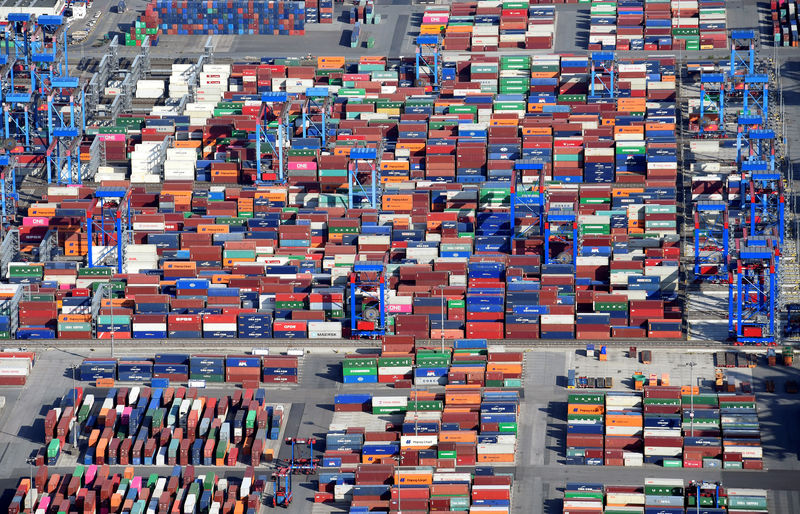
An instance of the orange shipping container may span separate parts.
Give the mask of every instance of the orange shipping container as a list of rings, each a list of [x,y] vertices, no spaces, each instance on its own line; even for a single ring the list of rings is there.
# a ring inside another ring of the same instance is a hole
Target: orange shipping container
[[[318,57],[317,60],[318,62],[317,67],[320,69],[337,69],[345,67],[345,57],[341,56],[325,56],[323,57]]]
[[[600,405],[573,404],[572,404],[568,404],[568,414],[584,414],[595,415],[604,413],[604,406]]]
[[[201,224],[197,226],[197,233],[229,233],[229,225],[205,224]]]
[[[477,462],[488,463],[513,463],[515,457],[513,453],[509,454],[477,454]],[[474,512],[471,509],[470,512]]]
[[[432,484],[433,473],[424,473],[416,471],[395,471],[394,476],[394,483],[398,484],[415,485],[428,485]]]
[[[462,430],[464,431],[443,431],[439,433],[439,442],[470,443],[475,443],[477,440],[477,433],[474,431]]]
[[[605,424],[608,426],[620,426],[637,427],[641,427],[643,424],[642,416],[628,415],[607,415],[605,419]]]
[[[522,363],[499,363],[487,362],[486,372],[500,372],[507,373],[511,374],[522,373]]]

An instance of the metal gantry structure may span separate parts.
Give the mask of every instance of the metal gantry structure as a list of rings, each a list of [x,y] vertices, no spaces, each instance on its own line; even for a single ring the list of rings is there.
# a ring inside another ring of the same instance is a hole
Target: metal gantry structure
[[[386,333],[386,280],[384,263],[377,261],[355,261],[350,277],[350,306],[351,338],[372,337],[383,337]]]
[[[516,241],[528,239],[532,235],[543,236],[545,215],[546,193],[544,175],[544,165],[531,159],[522,159],[515,162],[512,178],[510,182],[510,208],[509,217],[512,242],[511,249],[512,253],[516,252]],[[527,186],[521,179],[520,174],[527,170],[539,171],[538,184]],[[526,221],[517,226],[517,217],[523,217]]]
[[[114,265],[118,273],[123,273],[125,268],[126,248],[132,226],[131,191],[130,187],[121,187],[103,186],[96,189],[96,197],[101,201],[100,212],[100,220],[96,220],[87,212],[87,232],[88,248],[87,263],[88,267],[94,267]],[[102,250],[95,247],[95,238],[100,239]]]
[[[780,253],[773,238],[761,236],[737,240],[735,256],[730,265],[728,313],[729,332],[734,336],[734,344],[775,344],[775,313],[778,289],[778,270]]]
[[[426,75],[430,82],[424,84],[431,86],[434,92],[438,92],[442,82],[442,43],[441,38],[437,35],[419,35],[416,39],[415,68],[415,77],[417,85],[421,85],[421,81]]]
[[[48,183],[77,184],[82,180],[79,145],[85,126],[85,95],[78,78],[70,76],[66,22],[62,16],[42,15],[37,17],[28,13],[11,13],[2,34],[6,46],[0,57],[3,112],[3,131],[5,139],[17,141],[17,152],[41,154],[45,155]]]
[[[699,107],[700,111],[698,123],[699,135],[703,137],[709,134],[724,132],[725,128],[725,109],[726,81],[724,75],[720,73],[702,73],[700,79],[700,103]],[[706,121],[706,115],[712,116],[718,114],[718,120],[715,128],[713,121]]]
[[[545,264],[576,264],[579,247],[579,232],[576,214],[574,210],[548,210],[544,224],[544,250]],[[564,246],[564,250],[560,251],[556,255],[552,255],[554,243]],[[571,246],[571,253],[565,250]]]
[[[381,205],[381,194],[380,171],[384,140],[378,141],[377,148],[354,147],[350,148],[348,167],[348,208],[361,208],[367,204],[367,208],[374,209],[379,209]]]
[[[281,92],[274,92],[262,94],[262,105],[256,128],[256,184],[261,185],[284,183],[288,173],[288,156],[292,135],[290,116],[291,103],[288,94]],[[263,153],[271,153],[271,160],[268,167],[263,160]],[[274,174],[274,178],[264,179],[265,174]],[[274,135],[270,131],[269,126],[275,126],[276,130]]]
[[[751,75],[755,73],[755,56],[757,39],[754,30],[732,30],[730,34],[730,59],[728,72],[730,77],[737,75]]]
[[[618,72],[614,52],[593,52],[590,57],[590,81],[589,98],[593,99],[600,98],[616,98],[617,94],[617,82]]]
[[[725,201],[702,201],[694,203],[694,271],[695,279],[706,281],[722,281],[728,278],[727,264],[729,259],[730,239],[730,231],[728,206]]]
[[[325,148],[327,144],[327,123],[331,114],[331,96],[327,87],[315,87],[311,88],[307,88],[301,110],[303,138],[310,137],[317,137],[321,138],[322,148]]]

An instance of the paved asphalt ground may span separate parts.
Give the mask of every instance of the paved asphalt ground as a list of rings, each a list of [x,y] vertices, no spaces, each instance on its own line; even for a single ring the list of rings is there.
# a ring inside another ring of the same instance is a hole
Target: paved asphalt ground
[[[568,481],[586,481],[613,484],[641,484],[645,477],[674,477],[723,481],[726,486],[770,489],[770,510],[779,514],[800,512],[800,435],[794,428],[800,415],[800,402],[783,392],[786,380],[800,380],[797,368],[759,366],[752,370],[753,387],[759,395],[759,413],[762,424],[766,471],[673,470],[652,466],[642,468],[580,467],[564,465],[567,392],[562,383],[570,362],[577,362],[570,349],[535,349],[526,353],[525,392],[515,473],[514,513],[560,513],[563,486]],[[44,414],[72,385],[67,367],[90,355],[106,354],[107,350],[68,349],[42,351],[26,387],[0,387],[7,403],[0,416],[0,510],[8,503],[19,478],[31,472],[25,460],[41,447]],[[214,36],[215,56],[221,60],[257,58],[263,56],[343,55],[350,57],[368,55],[411,56],[424,6],[411,5],[409,0],[377,0],[377,11],[385,17],[381,24],[364,28],[376,41],[374,49],[351,49],[348,43],[350,26],[337,20],[331,25],[308,26],[306,37]],[[317,351],[303,358],[300,386],[265,387],[269,403],[291,404],[285,436],[323,437],[333,415],[333,395],[346,388],[339,382],[341,354]],[[800,159],[797,139],[800,128],[800,51],[792,48],[779,50],[791,161]],[[588,33],[588,5],[559,5],[554,52],[584,54]],[[145,0],[127,0],[129,11],[120,15],[110,11],[116,0],[96,0],[85,21],[74,21],[70,30],[80,30],[96,9],[105,12],[91,36],[98,39],[108,32],[122,34],[146,4]],[[765,51],[770,51],[765,11],[769,3],[746,0],[728,0],[729,28],[756,28],[762,36]],[[153,58],[195,57],[205,44],[206,36],[162,36],[159,46],[152,49]],[[295,502],[288,511],[295,513],[341,512],[339,508],[312,506],[304,500],[313,497],[314,484],[296,480]],[[70,63],[99,58],[105,51],[90,39],[85,44],[69,46]],[[725,57],[726,51],[689,53],[688,58]],[[765,379],[776,380],[775,394],[764,392]],[[120,46],[120,56],[133,56],[139,49]],[[348,385],[346,391],[382,391],[382,387],[361,388]],[[639,52],[626,54],[637,57],[674,52]],[[241,473],[224,467],[213,470],[218,474]],[[670,358],[677,359],[682,350],[674,350]],[[223,394],[231,390],[219,388],[213,392]],[[169,470],[148,468],[165,474]],[[286,458],[285,447],[278,458]],[[69,466],[56,471],[69,472]]]

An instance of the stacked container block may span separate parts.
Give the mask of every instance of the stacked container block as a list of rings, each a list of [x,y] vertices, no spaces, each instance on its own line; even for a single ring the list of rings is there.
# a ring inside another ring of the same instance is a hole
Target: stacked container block
[[[266,474],[256,474],[254,467],[249,467],[237,476],[226,472],[226,479],[211,473],[197,475],[193,466],[175,466],[169,475],[164,476],[154,473],[148,475],[135,475],[134,467],[126,468],[123,473],[112,473],[109,466],[78,465],[68,473],[55,473],[46,466],[38,465],[34,476],[21,479],[7,510],[8,514],[19,514],[23,512],[43,512],[47,511],[68,512],[71,505],[81,504],[81,512],[94,514],[96,512],[125,510],[130,512],[195,510],[205,512],[219,512],[222,508],[244,512],[259,509],[262,495],[272,487]]]
[[[770,2],[771,12],[771,17],[773,32],[773,42],[774,46],[790,46],[797,47],[800,39],[800,35],[798,35],[798,9],[797,2],[793,0],[773,0]]]
[[[307,10],[306,1],[275,1],[269,0],[217,2],[209,1],[198,2],[167,0],[153,0],[148,6],[146,13],[147,20],[156,20],[157,26],[164,34],[176,35],[211,34],[252,35],[303,35],[306,20],[315,23],[319,15],[316,5]]]
[[[283,406],[267,405],[264,390],[245,389],[221,398],[202,396],[193,388],[137,387],[108,388],[105,398],[83,393],[82,387],[68,391],[58,406],[47,413],[44,425],[45,446],[36,457],[37,464],[56,465],[63,445],[72,442],[78,432],[89,439],[78,461],[86,466],[106,465],[234,466],[243,461],[257,467],[262,459],[275,453],[269,441],[278,439],[283,420]]]
[[[478,51],[509,48],[547,49],[552,47],[555,22],[555,7],[546,5],[542,6],[526,1],[501,2],[497,1],[481,1],[477,2],[460,2],[447,6],[428,7],[424,15],[421,34],[443,34],[443,47],[447,50]]]

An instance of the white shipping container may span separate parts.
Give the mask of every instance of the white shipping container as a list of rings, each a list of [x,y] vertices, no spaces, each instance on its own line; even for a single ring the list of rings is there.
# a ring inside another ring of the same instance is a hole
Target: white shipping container
[[[476,450],[478,455],[485,454],[511,454],[515,453],[516,449],[516,444],[477,444]]]
[[[605,429],[606,435],[613,436],[636,436],[642,434],[642,428],[634,426],[620,426],[608,425]]]
[[[657,456],[674,457],[678,457],[682,455],[682,447],[665,447],[645,446],[644,455],[649,456]]]
[[[167,323],[141,323],[133,322],[132,327],[134,331],[167,331]]]
[[[408,401],[407,397],[403,396],[389,396],[385,397],[372,397],[372,407],[406,407]]]
[[[406,447],[432,447],[438,445],[438,436],[435,435],[417,436],[410,435],[406,436],[405,435],[400,437],[401,448]]]
[[[407,375],[413,371],[413,366],[395,366],[391,367],[378,367],[378,375]]]
[[[316,339],[342,339],[342,324],[337,322],[308,322],[308,328],[309,338]]]
[[[203,323],[203,331],[214,331],[237,332],[237,323]]]
[[[620,493],[610,492],[606,494],[606,501],[607,505],[612,506],[639,505],[644,505],[645,501],[645,494],[641,493]]]
[[[14,367],[10,368],[0,367],[0,376],[27,376],[29,373],[29,369],[23,368]]]
[[[540,316],[540,322],[543,324],[560,324],[569,325],[574,324],[575,320],[575,315],[561,315],[545,314]]]

